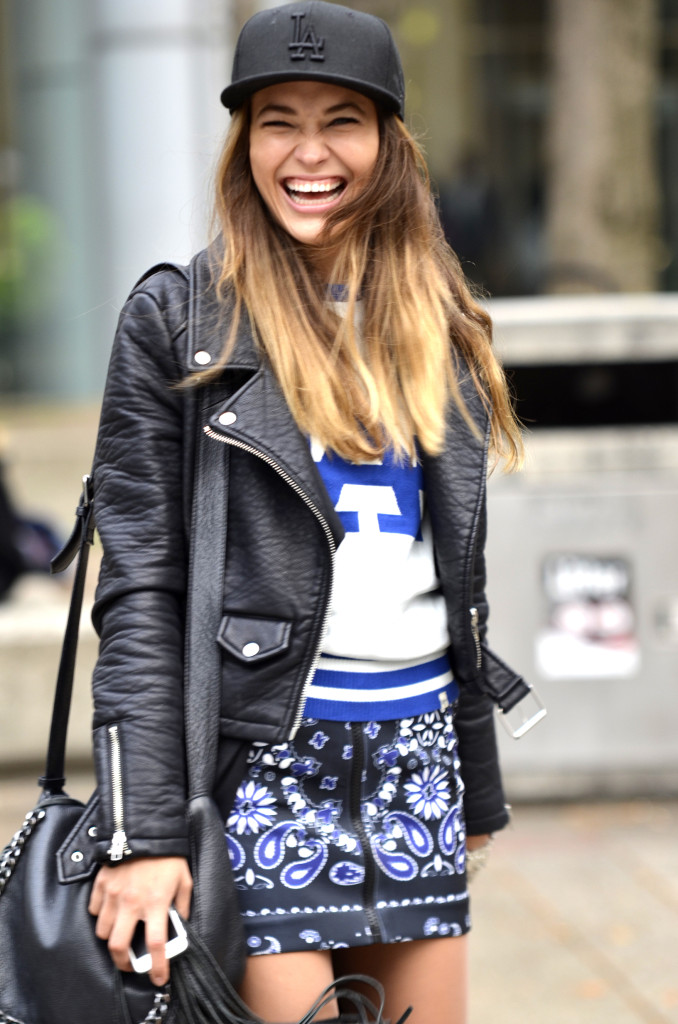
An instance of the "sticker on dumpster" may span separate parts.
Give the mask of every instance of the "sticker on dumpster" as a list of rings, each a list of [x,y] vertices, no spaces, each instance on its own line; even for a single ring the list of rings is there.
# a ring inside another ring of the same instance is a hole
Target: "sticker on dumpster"
[[[631,565],[625,558],[560,553],[547,556],[542,566],[542,583],[547,611],[547,622],[537,635],[536,655],[538,670],[549,679],[627,677],[637,673],[640,663],[640,650],[636,632],[635,615],[631,600]]]

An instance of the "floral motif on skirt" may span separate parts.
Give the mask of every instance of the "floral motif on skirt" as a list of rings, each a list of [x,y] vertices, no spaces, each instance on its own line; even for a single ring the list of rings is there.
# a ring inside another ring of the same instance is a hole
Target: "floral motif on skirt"
[[[466,843],[462,804],[463,790],[451,708],[397,721],[358,723],[305,720],[294,740],[280,745],[254,744],[226,826],[226,835],[251,954],[334,948],[465,933],[469,925],[465,862]]]

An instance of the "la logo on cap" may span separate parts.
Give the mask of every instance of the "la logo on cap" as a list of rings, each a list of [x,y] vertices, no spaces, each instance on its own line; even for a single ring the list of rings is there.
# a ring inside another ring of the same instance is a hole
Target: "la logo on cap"
[[[305,17],[303,11],[291,14],[293,25],[293,33],[292,40],[288,45],[291,60],[305,60],[307,56],[313,61],[324,61],[324,38],[316,36],[312,23],[306,27],[302,26],[302,21]]]

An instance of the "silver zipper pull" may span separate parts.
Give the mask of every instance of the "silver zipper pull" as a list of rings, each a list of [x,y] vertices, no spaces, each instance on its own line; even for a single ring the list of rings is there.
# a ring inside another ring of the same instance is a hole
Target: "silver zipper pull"
[[[126,833],[122,830],[118,830],[112,835],[111,844],[107,852],[111,862],[118,862],[122,860],[124,856],[129,855],[131,851],[127,843]]]

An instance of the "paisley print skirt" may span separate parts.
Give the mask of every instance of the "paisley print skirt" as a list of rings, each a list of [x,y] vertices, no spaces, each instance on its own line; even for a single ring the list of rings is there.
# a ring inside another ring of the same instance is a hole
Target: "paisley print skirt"
[[[469,928],[468,899],[465,870],[465,832],[456,737],[452,709],[395,721],[360,723],[305,720],[293,741],[278,745],[254,744],[225,829],[251,955],[357,946],[465,933]]]

